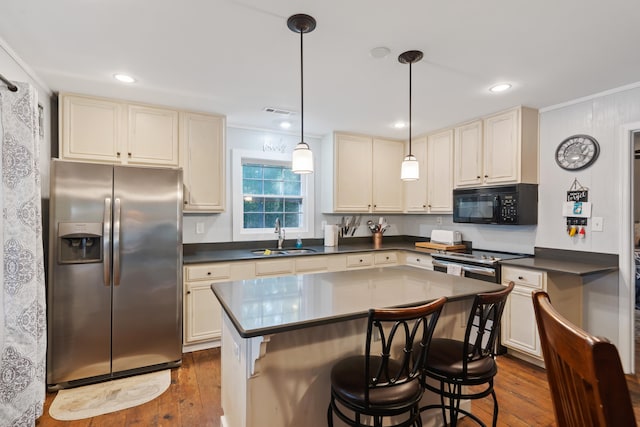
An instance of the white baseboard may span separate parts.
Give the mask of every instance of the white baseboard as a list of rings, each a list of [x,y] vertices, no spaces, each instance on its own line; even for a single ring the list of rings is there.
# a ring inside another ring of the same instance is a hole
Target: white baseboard
[[[183,347],[182,352],[185,353],[207,349],[220,347],[222,341],[218,340],[202,342],[198,343],[188,344],[184,344]]]

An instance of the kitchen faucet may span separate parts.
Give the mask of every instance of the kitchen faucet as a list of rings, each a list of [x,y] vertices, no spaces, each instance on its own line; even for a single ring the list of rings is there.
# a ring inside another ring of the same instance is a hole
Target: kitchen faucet
[[[284,228],[281,227],[280,220],[279,218],[276,218],[275,225],[275,229],[274,234],[275,232],[278,236],[278,240],[277,249],[282,249],[282,247],[285,237],[285,232]]]

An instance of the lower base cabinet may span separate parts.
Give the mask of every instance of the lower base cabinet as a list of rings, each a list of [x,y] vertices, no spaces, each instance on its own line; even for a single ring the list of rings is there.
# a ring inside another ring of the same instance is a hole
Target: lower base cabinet
[[[370,268],[403,264],[406,257],[399,251],[375,251],[348,255],[344,254],[319,255],[243,261],[220,262],[205,264],[196,264],[184,266],[183,342],[185,349],[201,349],[218,345],[221,334],[222,309],[211,289],[211,284],[223,281],[251,279],[258,277],[269,277],[293,274],[306,274],[324,272],[344,271],[348,269]],[[429,255],[418,255],[424,264],[431,260]]]
[[[502,343],[515,356],[541,366],[543,365],[543,358],[538,329],[536,322],[532,299],[532,293],[538,289],[548,293],[555,308],[567,319],[578,326],[582,326],[582,282],[579,276],[571,274],[549,272],[531,269],[502,266],[502,281],[505,285],[512,280],[515,286],[506,303],[502,319],[501,330]]]
[[[195,342],[219,339],[221,335],[222,323],[221,317],[222,311],[221,307],[210,287],[210,283],[195,284],[187,282],[184,303],[184,344],[190,344]]]

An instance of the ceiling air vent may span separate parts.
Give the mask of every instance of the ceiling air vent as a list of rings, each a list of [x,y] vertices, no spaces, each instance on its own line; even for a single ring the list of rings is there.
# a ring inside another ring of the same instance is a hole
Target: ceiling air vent
[[[272,113],[285,116],[289,116],[294,114],[294,112],[282,109],[275,108],[271,107],[265,107],[264,110],[265,112]]]

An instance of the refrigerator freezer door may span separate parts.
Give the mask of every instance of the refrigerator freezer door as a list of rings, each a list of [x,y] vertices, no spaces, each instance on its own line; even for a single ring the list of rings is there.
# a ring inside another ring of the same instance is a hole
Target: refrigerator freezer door
[[[114,373],[159,364],[181,360],[182,328],[182,170],[121,167],[115,166],[114,171],[114,232],[113,275],[114,279],[113,298],[112,369]]]
[[[105,200],[112,196],[112,166],[106,165],[73,163],[53,160],[51,169],[50,221],[48,297],[48,343],[47,384],[55,384],[110,374],[111,299],[111,286],[105,286],[105,260],[109,263],[110,248],[103,249],[102,258],[82,259],[82,244],[102,245],[106,239],[102,235],[102,241],[83,239],[83,224],[97,223],[98,230],[105,228],[105,223],[110,217],[110,212],[105,213]],[[66,255],[64,262],[60,262],[61,251],[77,254],[79,262],[75,262]],[[74,227],[78,228],[75,238],[65,231]]]

